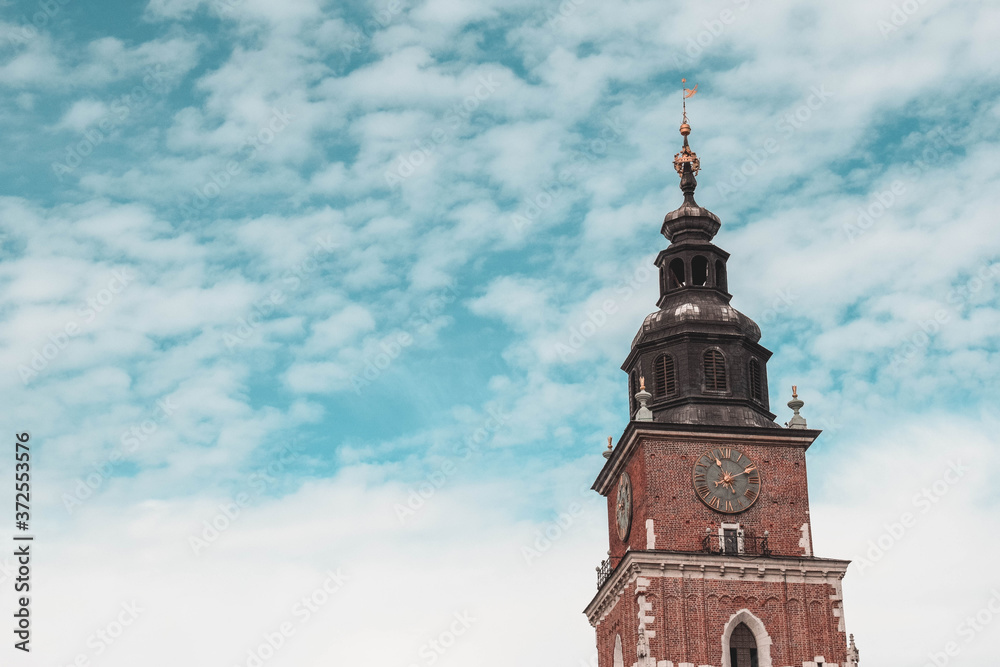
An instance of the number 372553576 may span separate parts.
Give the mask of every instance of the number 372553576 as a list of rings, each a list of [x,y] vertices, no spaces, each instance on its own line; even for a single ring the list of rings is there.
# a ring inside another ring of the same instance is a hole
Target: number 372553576
[[[15,501],[16,521],[28,521],[30,517],[30,448],[28,444],[30,437],[28,433],[21,433],[16,436],[15,451],[16,466],[15,475],[15,488],[16,494]]]

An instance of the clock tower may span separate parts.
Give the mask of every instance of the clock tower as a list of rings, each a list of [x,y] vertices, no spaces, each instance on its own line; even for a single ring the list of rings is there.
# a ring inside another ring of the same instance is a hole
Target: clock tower
[[[691,129],[685,113],[680,130],[684,144],[674,160],[684,198],[680,207],[666,215],[661,232],[671,244],[655,258],[660,278],[658,309],[644,319],[622,368],[628,374],[630,421],[592,487],[608,499],[610,555],[598,570],[598,591],[585,612],[596,631],[600,667],[855,667],[858,653],[845,634],[841,583],[850,562],[818,557],[813,553],[806,470],[806,451],[819,435],[798,413],[803,404],[794,393],[789,405],[796,413],[785,428],[776,423],[768,402],[767,363],[771,353],[760,344],[761,331],[754,321],[731,306],[726,267],[729,254],[712,242],[721,225],[718,217],[694,201],[699,159],[687,142]]]

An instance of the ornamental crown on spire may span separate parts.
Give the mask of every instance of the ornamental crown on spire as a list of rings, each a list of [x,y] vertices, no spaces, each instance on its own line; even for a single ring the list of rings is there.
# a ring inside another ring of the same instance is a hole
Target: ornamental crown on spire
[[[674,166],[679,176],[683,178],[685,170],[685,166],[689,165],[691,173],[695,175],[700,171],[700,161],[697,155],[690,147],[688,143],[688,136],[691,132],[691,130],[686,113],[686,99],[695,95],[697,91],[697,85],[692,89],[683,88],[682,110],[683,108],[682,122],[680,129],[680,133],[684,138],[683,145],[681,151],[674,156]],[[682,83],[686,83],[686,79],[682,79]]]

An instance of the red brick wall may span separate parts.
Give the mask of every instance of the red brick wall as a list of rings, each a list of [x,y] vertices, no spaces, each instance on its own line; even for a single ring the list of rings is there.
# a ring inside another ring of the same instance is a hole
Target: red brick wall
[[[617,479],[608,497],[609,538],[613,566],[630,550],[646,550],[646,519],[655,520],[656,550],[700,552],[706,527],[716,536],[721,522],[739,522],[748,533],[759,537],[769,531],[769,546],[775,556],[804,556],[801,527],[809,521],[805,446],[784,446],[709,439],[698,441],[643,436],[625,467],[633,484],[633,513],[631,533],[625,543],[618,538],[616,525]],[[818,584],[666,577],[653,579],[646,599],[653,607],[655,637],[650,638],[651,651],[657,660],[721,666],[721,637],[732,614],[745,608],[761,619],[772,639],[771,657],[774,666],[799,665],[821,654],[831,663],[843,664],[846,660],[846,637],[838,631],[839,619],[833,615],[832,585]],[[759,498],[749,510],[732,516],[713,511],[698,499],[693,486],[693,466],[703,452],[718,446],[734,447],[752,459],[759,469],[762,482]],[[597,630],[600,667],[612,667],[616,634],[621,634],[626,667],[636,662],[637,614],[634,585],[630,586]]]
[[[633,526],[626,545],[618,539],[616,524],[617,479],[608,498],[610,551],[615,565],[627,549],[642,550],[646,548],[646,518],[654,519],[657,550],[700,551],[706,527],[715,535],[721,522],[739,522],[749,533],[759,537],[769,530],[769,547],[775,555],[802,556],[807,552],[800,546],[802,524],[809,523],[805,449],[796,447],[735,443],[730,440],[690,442],[642,438],[626,467],[633,484]],[[718,446],[734,447],[748,456],[757,464],[762,480],[759,498],[751,508],[739,514],[727,515],[710,510],[696,495],[692,479],[694,463],[705,451]]]
[[[746,608],[762,621],[772,640],[771,652],[772,664],[776,667],[799,665],[821,654],[829,663],[846,664],[846,636],[838,629],[839,619],[833,614],[833,587],[827,584],[812,584],[669,577],[652,578],[646,600],[652,603],[653,628],[657,634],[650,641],[651,653],[658,661],[689,662],[699,665],[721,665],[722,635],[733,613]],[[628,587],[616,606],[598,628],[599,667],[612,667],[615,636],[621,633],[626,667],[636,662],[637,622],[638,607],[635,601],[633,584]]]

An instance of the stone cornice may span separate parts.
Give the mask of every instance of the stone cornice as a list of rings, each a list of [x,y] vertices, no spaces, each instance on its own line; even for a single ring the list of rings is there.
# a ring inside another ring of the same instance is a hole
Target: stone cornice
[[[655,551],[629,551],[584,611],[592,625],[596,627],[613,609],[629,584],[639,578],[673,577],[691,579],[828,584],[838,588],[851,562],[846,560],[802,557],[745,557],[689,552]]]
[[[724,439],[735,445],[750,444],[767,446],[808,448],[820,434],[821,430],[805,429],[771,428],[642,422],[632,421],[627,426],[592,487],[596,491],[606,496],[642,437],[697,442],[710,438],[714,440]]]

